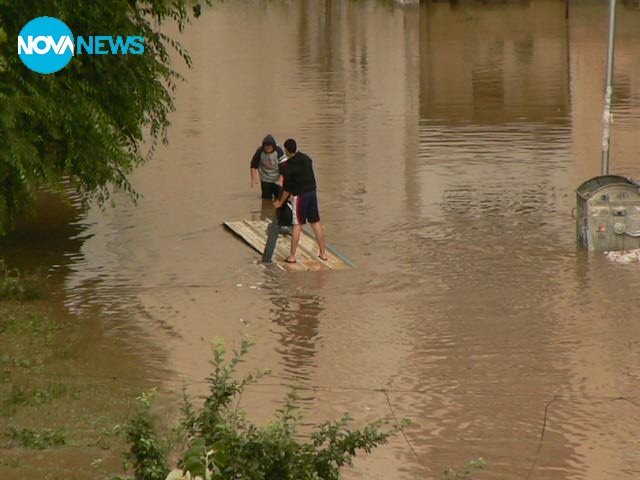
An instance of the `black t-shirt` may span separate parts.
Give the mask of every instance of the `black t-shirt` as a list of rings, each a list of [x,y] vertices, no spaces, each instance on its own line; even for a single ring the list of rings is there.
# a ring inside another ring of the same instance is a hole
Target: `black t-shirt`
[[[312,166],[312,161],[310,157],[301,152],[298,152],[286,162],[286,168],[282,169],[284,180],[284,190],[294,195],[300,195],[307,192],[316,190],[316,182]]]

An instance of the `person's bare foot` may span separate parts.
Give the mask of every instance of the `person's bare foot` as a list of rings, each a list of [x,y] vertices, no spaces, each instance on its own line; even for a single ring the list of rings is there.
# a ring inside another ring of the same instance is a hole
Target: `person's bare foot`
[[[286,263],[297,263],[297,259],[294,257],[287,257],[285,260]]]
[[[328,260],[326,253],[322,253],[322,252],[318,255],[321,260],[326,261]]]

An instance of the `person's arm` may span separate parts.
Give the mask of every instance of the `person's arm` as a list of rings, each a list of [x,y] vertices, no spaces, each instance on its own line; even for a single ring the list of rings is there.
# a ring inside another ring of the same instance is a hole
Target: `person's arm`
[[[284,190],[283,191],[279,200],[275,202],[274,203],[275,208],[279,208],[283,206],[291,195],[291,193]]]
[[[254,186],[258,185],[260,177],[259,174],[258,170],[259,169],[251,167],[251,188],[255,187]]]
[[[260,158],[261,150],[262,149],[258,148],[251,160],[250,166],[251,184],[251,188],[258,184],[260,179],[259,174],[258,168],[260,163]]]

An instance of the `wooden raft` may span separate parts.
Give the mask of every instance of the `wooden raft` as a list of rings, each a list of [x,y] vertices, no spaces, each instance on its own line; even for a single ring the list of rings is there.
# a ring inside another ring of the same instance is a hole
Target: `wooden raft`
[[[296,256],[297,263],[288,263],[284,260],[289,256],[291,241],[291,235],[279,234],[272,261],[285,271],[307,271],[336,270],[353,268],[353,264],[332,248],[327,245],[327,254],[328,260],[324,261],[318,257],[318,248],[314,236],[303,228]],[[243,220],[241,221],[225,221],[224,225],[257,251],[262,254],[265,248],[270,220]]]

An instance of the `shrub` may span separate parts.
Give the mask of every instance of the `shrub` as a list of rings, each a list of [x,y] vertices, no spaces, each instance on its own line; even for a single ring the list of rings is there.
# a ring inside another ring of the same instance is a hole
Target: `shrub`
[[[246,413],[238,407],[244,389],[270,372],[255,371],[239,379],[233,378],[238,366],[244,359],[252,343],[244,340],[239,351],[235,351],[229,362],[225,362],[226,350],[221,342],[213,343],[213,373],[208,377],[209,393],[201,408],[196,408],[185,393],[179,429],[186,444],[176,469],[169,473],[167,465],[169,456],[167,444],[160,441],[153,428],[153,419],[149,410],[151,397],[147,395],[140,396],[138,414],[125,426],[131,449],[127,456],[134,470],[136,480],[180,479],[199,478],[209,480],[222,480],[240,478],[250,480],[337,480],[341,478],[340,468],[350,464],[358,452],[370,453],[374,448],[385,443],[389,437],[405,426],[406,421],[394,428],[381,430],[387,423],[384,419],[367,425],[361,430],[350,430],[351,417],[346,414],[338,421],[326,421],[315,428],[307,441],[303,441],[297,431],[303,414],[297,404],[298,396],[295,388],[287,395],[283,407],[276,411],[275,419],[264,428],[247,421]]]

